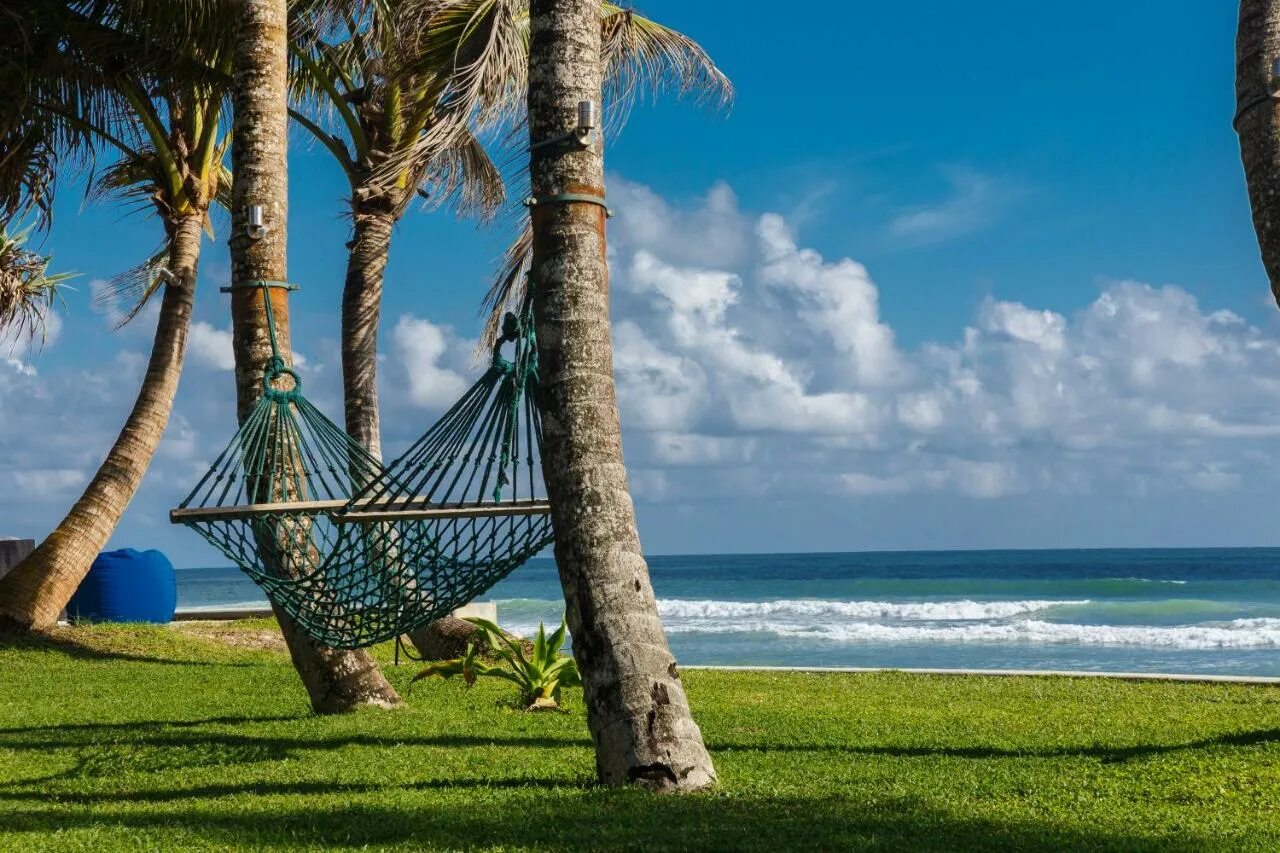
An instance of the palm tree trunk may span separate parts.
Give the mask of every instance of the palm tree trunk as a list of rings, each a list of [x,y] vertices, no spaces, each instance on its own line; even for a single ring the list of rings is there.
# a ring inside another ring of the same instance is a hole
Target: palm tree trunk
[[[175,278],[164,286],[157,328],[147,370],[136,401],[117,440],[82,495],[55,530],[32,553],[0,581],[0,621],[23,629],[52,627],[108,540],[139,487],[167,425],[182,371],[193,304],[202,233],[203,213],[183,217],[174,226],[169,249],[168,268]]]
[[[233,93],[235,111],[232,150],[234,168],[231,249],[233,273],[232,314],[239,418],[243,421],[260,396],[263,371],[271,352],[263,292],[250,282],[286,280],[287,201],[287,8],[285,0],[243,0],[235,55]],[[367,652],[332,649],[313,642],[280,608],[274,608],[295,666],[307,690],[314,710],[319,713],[345,712],[362,705],[394,706],[401,703],[400,697],[386,681]],[[270,290],[281,351],[290,353],[287,291]],[[247,232],[249,206],[261,205],[269,231],[260,239],[252,239]]]
[[[543,469],[552,506],[556,554],[576,657],[583,677],[589,727],[595,744],[599,779],[609,785],[635,784],[661,791],[701,789],[714,783],[716,774],[690,710],[659,616],[640,542],[624,464],[612,364],[604,209],[592,203],[544,201],[533,206],[533,276],[544,432]],[[575,126],[579,101],[601,102],[599,0],[532,0],[529,115],[531,142],[550,139]],[[603,148],[599,142],[585,151],[550,145],[532,150],[530,183],[536,200],[563,193],[603,196]]]
[[[381,460],[380,423],[377,381],[377,350],[383,282],[395,220],[390,204],[358,202],[354,204],[354,223],[343,295],[342,346],[346,432],[377,458]]]
[[[1237,96],[1237,114],[1235,122],[1252,210],[1253,219],[1263,262],[1276,300],[1280,304],[1280,102],[1269,97],[1272,62],[1280,56],[1280,0],[1241,0],[1236,50],[1237,56],[1236,92]]]

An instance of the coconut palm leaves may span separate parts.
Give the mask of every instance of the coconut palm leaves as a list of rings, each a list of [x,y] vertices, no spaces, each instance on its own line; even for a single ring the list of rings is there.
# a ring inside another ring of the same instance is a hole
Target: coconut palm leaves
[[[409,66],[422,78],[435,81],[431,88],[439,92],[434,130],[420,135],[413,148],[391,162],[391,168],[429,161],[460,125],[472,124],[482,132],[508,126],[523,115],[528,68],[529,15],[528,0],[382,0],[395,6],[401,26],[401,43],[417,55]],[[624,118],[629,105],[638,94],[668,91],[696,95],[699,99],[725,103],[732,95],[732,85],[695,41],[615,3],[601,2],[602,56],[606,65],[608,113],[615,124]]]
[[[397,218],[416,194],[438,204],[453,202],[461,214],[492,214],[503,199],[501,177],[465,120],[455,120],[456,110],[443,103],[449,77],[423,58],[430,54],[415,29],[416,11],[407,3],[393,0],[368,3],[361,18],[352,17],[317,38],[293,44],[295,71],[292,80],[297,108],[290,114],[338,161],[351,185],[353,207],[380,199]]]
[[[0,138],[14,143],[0,154],[0,213],[36,207],[47,211],[56,177],[80,171],[77,166],[92,167],[89,195],[140,201],[166,225],[166,246],[178,219],[194,214],[207,220],[210,205],[225,188],[227,173],[223,163],[228,142],[224,111],[234,7],[232,0],[23,0],[0,15],[0,44],[13,50],[0,50],[0,81],[7,96],[0,104]],[[156,289],[156,279],[132,270],[120,279],[123,286],[106,290],[104,299],[123,303],[124,316],[132,316]]]

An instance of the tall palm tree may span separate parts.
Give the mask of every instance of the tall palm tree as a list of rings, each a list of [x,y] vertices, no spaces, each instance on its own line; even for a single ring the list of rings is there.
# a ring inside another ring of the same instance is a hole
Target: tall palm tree
[[[292,115],[335,158],[349,181],[352,230],[343,296],[342,335],[346,429],[349,434],[377,456],[381,451],[377,386],[377,340],[384,276],[395,225],[415,198],[424,197],[432,204],[451,203],[460,214],[492,215],[505,198],[504,181],[475,134],[489,135],[523,113],[529,32],[529,0],[380,0],[368,4],[363,17],[349,16],[326,38],[300,40],[294,44],[296,108]],[[727,99],[731,85],[695,41],[612,3],[596,1],[608,79],[621,116],[630,97],[642,87],[651,91],[672,88],[710,98]],[[527,238],[517,244],[516,263],[524,260]]]
[[[384,0],[365,5],[362,16],[349,15],[325,37],[298,37],[293,46],[296,107],[290,114],[334,157],[348,181],[352,229],[342,301],[342,349],[346,430],[376,457],[381,458],[380,424],[376,377],[378,332],[384,277],[394,227],[416,196],[442,203],[450,200],[461,214],[492,214],[502,200],[502,181],[497,169],[465,122],[450,122],[446,133],[440,130],[446,112],[441,102],[449,71],[425,66],[417,27],[421,10],[406,0]],[[424,137],[433,140],[427,150],[416,150]]]
[[[602,72],[597,0],[531,0],[532,23],[529,56],[528,112],[533,235],[532,281],[539,357],[544,435],[543,468],[552,509],[556,558],[563,587],[574,652],[583,678],[589,726],[596,748],[598,777],[606,785],[634,784],[661,791],[695,790],[715,783],[715,771],[689,707],[659,616],[640,542],[624,463],[612,365],[605,232],[603,144],[598,137],[590,146],[538,145],[575,127],[579,102],[601,103]]]
[[[236,35],[233,68],[234,131],[232,149],[234,172],[231,207],[232,311],[238,411],[242,421],[260,397],[265,367],[272,353],[266,299],[271,299],[279,344],[283,353],[290,353],[287,290],[271,288],[267,297],[253,282],[285,282],[287,233],[288,17],[286,0],[242,0]],[[401,700],[381,674],[367,652],[330,649],[313,642],[285,612],[275,609],[294,663],[308,691],[314,710],[324,713],[344,711],[360,705],[397,705]],[[249,233],[249,208],[261,206],[267,228],[265,234]]]
[[[1237,112],[1234,124],[1237,131],[1255,227],[1263,262],[1276,300],[1280,304],[1280,100],[1272,95],[1278,81],[1273,78],[1273,64],[1280,59],[1280,0],[1243,0],[1240,4],[1236,49],[1237,72],[1236,77]]]
[[[134,317],[157,292],[162,292],[154,342],[143,382],[123,429],[83,494],[52,533],[0,582],[0,619],[25,628],[47,628],[53,624],[114,530],[142,480],[167,425],[181,373],[193,304],[202,233],[209,228],[209,209],[224,186],[226,135],[221,113],[224,96],[215,81],[156,75],[132,56],[144,44],[154,47],[159,33],[146,21],[186,11],[174,9],[175,2],[92,4],[68,0],[62,3],[32,3],[31,11],[45,13],[56,37],[32,40],[29,66],[40,68],[21,102],[55,157],[85,139],[106,164],[95,186],[98,194],[140,201],[162,222],[163,248],[154,258],[118,278],[112,295],[128,300],[127,319]],[[182,44],[193,65],[227,71],[228,45],[214,38]]]

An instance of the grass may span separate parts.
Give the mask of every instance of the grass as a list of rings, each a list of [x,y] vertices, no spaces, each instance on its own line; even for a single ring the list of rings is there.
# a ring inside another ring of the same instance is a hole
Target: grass
[[[415,686],[406,709],[321,718],[310,716],[285,654],[257,643],[231,646],[225,636],[129,626],[66,629],[47,642],[0,646],[0,850],[525,848],[989,850],[993,849],[1280,850],[1280,690],[1270,687],[1025,678],[687,672],[688,690],[722,779],[715,793],[670,798],[596,787],[580,691],[566,691],[567,714],[533,715],[509,708],[507,685],[427,681]],[[403,689],[414,668],[390,669],[388,650],[379,649],[390,676]],[[241,636],[270,629],[259,623],[222,629]]]

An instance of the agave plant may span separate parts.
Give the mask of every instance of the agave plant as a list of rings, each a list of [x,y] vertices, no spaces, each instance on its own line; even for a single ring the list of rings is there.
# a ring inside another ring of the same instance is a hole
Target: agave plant
[[[72,275],[68,273],[51,274],[48,270],[50,258],[28,248],[28,240],[34,227],[30,225],[11,233],[6,227],[0,226],[0,339],[8,339],[16,342],[23,337],[37,338],[43,336],[47,316],[58,287]]]
[[[478,629],[472,638],[463,657],[433,664],[414,677],[413,682],[432,677],[450,678],[460,674],[469,688],[482,676],[508,680],[520,688],[520,702],[527,711],[558,709],[562,686],[579,686],[581,682],[575,659],[559,654],[568,633],[563,618],[560,627],[548,637],[541,622],[528,655],[521,641],[506,634],[493,622],[479,618],[468,618]],[[497,665],[489,665],[480,659],[481,651],[485,647],[500,660]]]

